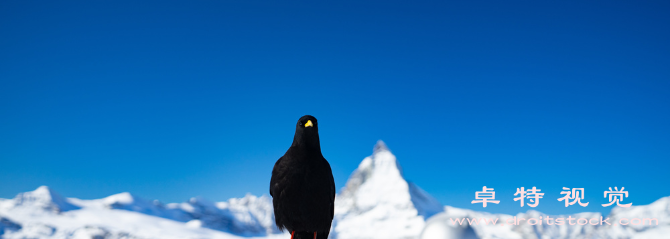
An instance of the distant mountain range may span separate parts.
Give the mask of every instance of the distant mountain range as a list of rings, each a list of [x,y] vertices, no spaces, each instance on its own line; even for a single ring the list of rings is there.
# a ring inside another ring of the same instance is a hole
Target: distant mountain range
[[[336,197],[336,207],[331,239],[377,238],[382,239],[417,238],[425,239],[472,238],[670,238],[670,197],[663,198],[649,205],[626,208],[616,207],[609,216],[615,220],[622,218],[657,218],[659,225],[613,225],[609,226],[575,225],[532,225],[500,226],[478,224],[453,225],[451,218],[492,218],[509,219],[512,215],[492,214],[444,206],[416,185],[406,181],[402,175],[397,159],[380,140],[375,146],[372,155],[364,159],[350,177],[346,185]],[[165,204],[158,201],[144,200],[128,193],[122,193],[96,200],[84,200],[73,198],[64,198],[46,186],[41,186],[34,191],[21,193],[12,199],[0,199],[0,238],[85,238],[89,239],[156,238],[266,238],[270,239],[291,237],[285,232],[281,232],[275,227],[271,197],[247,195],[243,198],[234,198],[224,202],[210,202],[201,198],[192,198],[186,202]],[[539,212],[531,211],[515,216],[521,218],[548,216]],[[571,216],[582,218],[600,218],[600,213],[579,213]]]

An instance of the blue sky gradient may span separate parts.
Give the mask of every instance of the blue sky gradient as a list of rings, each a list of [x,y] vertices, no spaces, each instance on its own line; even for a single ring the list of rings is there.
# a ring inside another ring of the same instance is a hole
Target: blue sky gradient
[[[332,165],[337,187],[341,188],[358,163],[371,153],[376,140],[383,139],[401,162],[405,177],[433,195],[445,205],[482,210],[482,206],[469,204],[481,186],[493,187],[502,203],[485,208],[490,212],[515,213],[528,210],[512,200],[516,188],[536,186],[546,193],[536,210],[553,214],[611,210],[601,206],[606,187],[623,186],[631,193],[626,202],[643,205],[670,194],[669,174],[670,164],[670,61],[670,3],[661,1],[562,1],[558,2],[498,1],[436,2],[378,1],[206,1],[188,2],[81,1],[55,2],[1,1],[0,12],[0,199],[47,184],[65,196],[92,199],[127,191],[144,198],[176,203],[198,195],[217,202],[248,193],[267,194],[271,167],[290,145],[296,120],[306,113],[318,117],[323,153]],[[584,187],[589,207],[565,207],[557,199],[563,187]]]

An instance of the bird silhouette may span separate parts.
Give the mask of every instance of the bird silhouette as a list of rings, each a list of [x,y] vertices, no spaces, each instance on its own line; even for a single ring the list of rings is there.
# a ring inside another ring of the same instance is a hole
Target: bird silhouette
[[[331,168],[328,162],[323,156],[321,151],[318,130],[318,123],[315,117],[306,114],[298,120],[294,137],[292,144],[283,156],[278,159],[273,168],[270,186],[270,194],[273,198],[276,225],[281,230],[287,229],[291,233],[291,239],[326,239],[329,234],[334,212],[335,186]]]

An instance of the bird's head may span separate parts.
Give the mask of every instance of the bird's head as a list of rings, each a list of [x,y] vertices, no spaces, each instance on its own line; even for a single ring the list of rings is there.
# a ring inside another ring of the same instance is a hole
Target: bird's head
[[[303,145],[313,147],[319,147],[318,123],[316,118],[310,115],[306,115],[301,117],[298,121],[296,126],[296,130],[294,138],[294,144]]]
[[[305,115],[300,118],[297,123],[297,130],[301,130],[305,132],[312,131],[317,131],[318,127],[316,118],[310,115]]]

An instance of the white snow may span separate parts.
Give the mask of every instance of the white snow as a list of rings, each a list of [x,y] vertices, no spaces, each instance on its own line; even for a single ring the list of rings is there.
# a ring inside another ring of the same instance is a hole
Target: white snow
[[[359,238],[409,238],[416,237],[421,231],[424,226],[425,218],[442,210],[440,203],[417,186],[409,183],[403,177],[396,158],[381,140],[373,149],[373,155],[365,158],[351,176],[342,192],[336,198],[336,202],[334,228],[332,233],[340,239]]]
[[[477,235],[470,235],[466,238],[480,238],[484,239],[503,238],[528,238],[532,239],[539,238],[548,238],[561,239],[568,238],[579,239],[602,238],[668,238],[670,231],[670,197],[664,197],[649,205],[635,206],[627,208],[615,207],[608,216],[610,225],[577,225],[556,225],[547,225],[546,223],[535,225],[524,223],[517,225],[481,224],[465,226],[466,222],[463,226],[454,225],[452,219],[465,218],[500,218],[498,222],[513,218],[546,218],[548,215],[532,210],[514,216],[502,214],[492,214],[445,206],[445,212],[436,215],[427,221],[427,225],[421,234],[420,239],[438,239],[461,238],[453,235],[462,235],[470,226]],[[623,225],[617,222],[624,218],[653,218],[658,219],[658,225],[648,225]],[[599,213],[586,212],[569,215],[549,215],[552,218],[567,217],[592,219],[604,216]]]
[[[475,225],[452,225],[449,218],[498,218],[502,221],[512,218],[546,217],[547,215],[534,211],[512,215],[486,213],[440,205],[438,201],[416,185],[405,180],[396,158],[384,143],[379,140],[371,156],[365,158],[351,176],[337,197],[331,239],[391,239],[400,238],[445,239],[450,238],[481,239],[506,238],[512,239],[615,238],[667,238],[670,233],[670,197],[661,198],[650,205],[614,208],[609,216],[611,222],[626,218],[657,218],[659,225],[621,225],[617,223],[603,226],[583,225],[531,225],[527,224],[498,226],[481,224]],[[265,196],[257,197],[249,194],[242,198],[234,198],[224,202],[211,202],[202,198],[191,198],[188,202],[164,204],[156,200],[145,200],[129,193],[120,193],[100,199],[84,200],[73,198],[64,198],[46,186],[42,186],[33,191],[18,194],[14,199],[0,199],[0,239],[30,238],[65,239],[91,238],[100,239],[160,238],[215,239],[250,238],[289,239],[288,233],[280,233],[275,226],[271,197]],[[600,218],[600,213],[579,213],[570,216],[581,218]]]
[[[273,219],[271,201],[267,196],[259,198],[249,194],[241,199],[232,199],[226,202],[220,202],[218,206],[201,199],[193,199],[185,203],[164,205],[156,201],[147,201],[127,193],[116,194],[102,199],[82,200],[74,198],[64,199],[47,187],[43,186],[34,191],[20,194],[12,200],[0,200],[0,238],[224,238],[245,238],[251,236],[267,238],[274,238],[282,236],[269,221]]]

